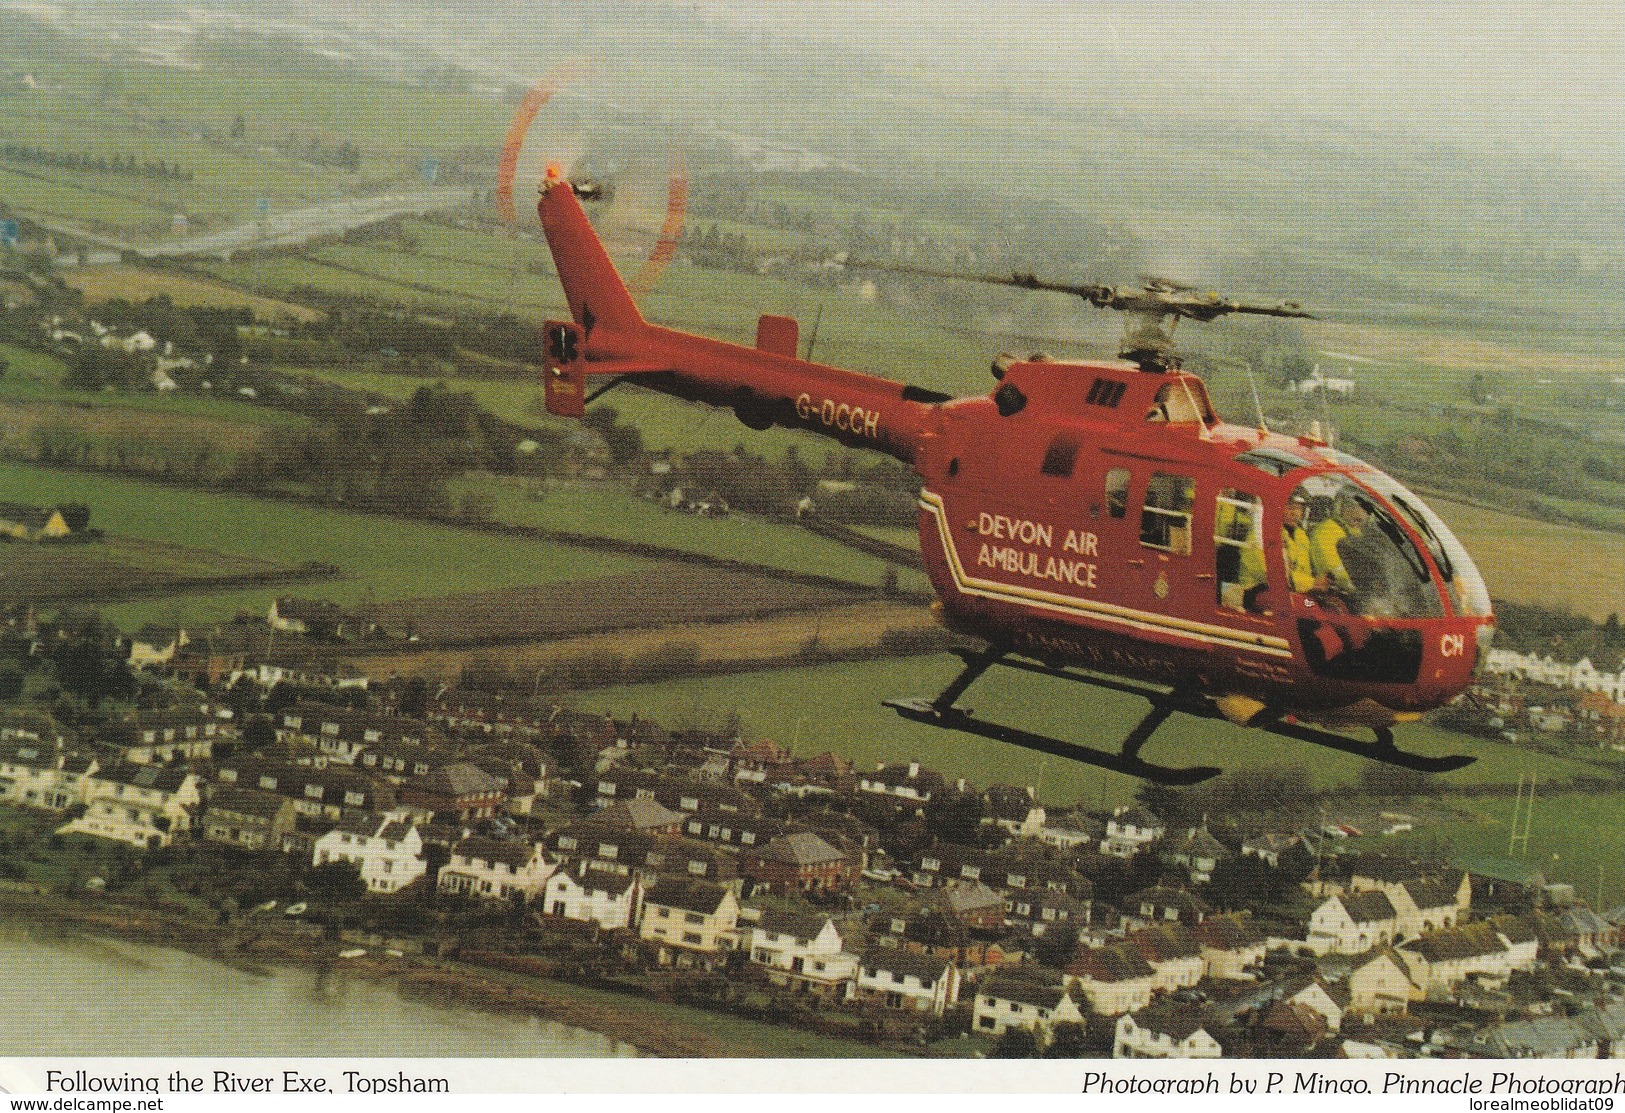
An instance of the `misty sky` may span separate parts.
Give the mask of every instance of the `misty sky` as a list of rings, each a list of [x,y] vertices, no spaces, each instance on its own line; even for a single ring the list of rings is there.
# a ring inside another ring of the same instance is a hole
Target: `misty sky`
[[[1620,105],[1625,96],[1625,11],[1605,4],[1507,3],[1248,3],[1184,0],[1090,3],[1085,0],[891,0],[886,4],[832,0],[747,4],[702,1],[699,6],[714,18],[753,21],[806,37],[877,50],[925,68],[951,71],[965,81],[1005,87],[1039,83],[1058,97],[1088,100],[1119,93],[1138,102],[1161,97],[1205,110],[1306,115],[1358,113],[1407,130],[1449,129],[1448,139],[1516,151],[1568,148],[1582,165],[1596,158],[1615,171],[1625,165]]]

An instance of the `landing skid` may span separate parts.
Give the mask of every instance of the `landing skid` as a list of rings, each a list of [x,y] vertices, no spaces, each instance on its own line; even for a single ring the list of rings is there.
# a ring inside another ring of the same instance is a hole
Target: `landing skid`
[[[1134,777],[1172,786],[1183,786],[1196,784],[1220,774],[1222,769],[1207,766],[1173,768],[1146,762],[1127,750],[1115,754],[1029,732],[1018,728],[977,719],[968,711],[955,707],[938,710],[929,699],[896,699],[883,702],[905,718],[928,725],[968,733],[996,741],[1092,765]]]
[[[981,652],[957,651],[966,664],[962,672],[933,699],[893,699],[882,702],[905,718],[932,726],[954,730],[1171,786],[1190,786],[1219,775],[1224,770],[1210,766],[1174,768],[1141,760],[1139,752],[1155,731],[1175,712],[1199,718],[1224,718],[1210,699],[1198,693],[1177,689],[1170,690],[1009,656],[1009,651],[995,645]],[[955,706],[956,700],[994,664],[1138,696],[1152,706],[1114,753],[976,718],[970,710]],[[1366,742],[1327,730],[1274,718],[1250,724],[1256,729],[1376,761],[1426,773],[1446,772],[1464,767],[1477,759],[1466,755],[1431,757],[1399,750],[1388,728],[1375,728],[1376,741]]]

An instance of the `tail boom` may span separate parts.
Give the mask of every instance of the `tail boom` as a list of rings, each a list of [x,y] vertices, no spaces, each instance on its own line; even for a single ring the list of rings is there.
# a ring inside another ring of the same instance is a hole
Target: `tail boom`
[[[567,183],[549,175],[538,209],[574,321],[548,323],[546,396],[549,412],[579,417],[584,408],[589,376],[634,376],[638,384],[685,399],[731,408],[744,423],[756,429],[776,425],[809,430],[852,446],[874,449],[913,464],[923,444],[939,428],[939,404],[947,398],[896,381],[794,358],[793,322],[769,316],[760,325],[755,348],[646,324]]]

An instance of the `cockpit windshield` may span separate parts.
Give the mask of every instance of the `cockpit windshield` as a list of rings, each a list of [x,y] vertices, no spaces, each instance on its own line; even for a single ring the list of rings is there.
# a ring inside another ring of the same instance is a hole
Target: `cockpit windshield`
[[[1362,480],[1376,490],[1398,509],[1427,547],[1442,575],[1456,615],[1487,616],[1493,612],[1487,587],[1464,547],[1435,512],[1420,499],[1389,476],[1379,473],[1374,475],[1362,476]]]
[[[1426,562],[1410,535],[1371,491],[1344,475],[1324,474],[1306,479],[1293,494],[1307,506],[1301,527],[1307,532],[1310,566],[1316,589],[1332,593],[1354,613],[1373,618],[1434,618],[1443,616],[1443,601]],[[1424,538],[1428,532],[1413,525]],[[1421,506],[1413,497],[1409,505]]]

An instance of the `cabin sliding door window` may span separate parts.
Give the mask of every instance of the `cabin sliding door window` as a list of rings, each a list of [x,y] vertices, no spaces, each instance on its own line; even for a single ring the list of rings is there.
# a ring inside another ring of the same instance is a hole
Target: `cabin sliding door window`
[[[1193,478],[1166,473],[1153,473],[1147,485],[1141,520],[1141,543],[1147,547],[1187,556],[1191,550],[1190,527],[1195,485]]]
[[[1216,498],[1214,524],[1215,564],[1218,604],[1232,610],[1265,613],[1264,596],[1267,585],[1267,575],[1262,530],[1261,501],[1257,496],[1230,488],[1220,489]]]

